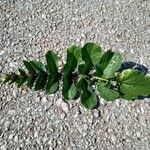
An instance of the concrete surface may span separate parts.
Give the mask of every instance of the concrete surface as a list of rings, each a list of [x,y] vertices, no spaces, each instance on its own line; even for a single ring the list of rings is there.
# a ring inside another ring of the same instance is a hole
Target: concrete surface
[[[97,42],[106,50],[111,49],[118,51],[123,55],[125,61],[133,61],[137,63],[143,64],[150,69],[150,0],[69,0],[0,0],[1,19],[0,24],[1,28],[0,35],[0,74],[15,70],[21,65],[24,59],[42,59],[46,52],[50,49],[56,52],[64,61],[66,56],[66,48],[74,43],[82,45],[86,42],[92,41]],[[112,103],[108,103],[102,100],[100,106],[97,110],[88,111],[82,108],[79,101],[71,101],[67,103],[62,101],[61,92],[51,95],[47,95],[43,92],[35,92],[25,87],[19,89],[14,85],[1,85],[0,94],[0,150],[59,150],[150,150],[150,99],[131,101],[116,100]]]

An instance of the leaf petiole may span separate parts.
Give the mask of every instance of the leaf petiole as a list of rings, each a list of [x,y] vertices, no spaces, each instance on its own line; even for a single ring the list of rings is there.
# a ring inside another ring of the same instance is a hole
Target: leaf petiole
[[[102,78],[94,76],[92,79],[93,81],[93,79],[97,79],[102,81],[106,81],[109,82],[109,80]]]

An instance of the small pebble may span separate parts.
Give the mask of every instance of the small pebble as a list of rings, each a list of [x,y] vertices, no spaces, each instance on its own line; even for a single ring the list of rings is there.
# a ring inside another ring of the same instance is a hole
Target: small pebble
[[[68,105],[67,103],[62,101],[61,106],[64,111],[64,112],[68,113],[69,110]]]
[[[47,102],[47,98],[45,97],[43,97],[41,101],[42,101],[43,104]]]
[[[28,69],[23,65],[23,60],[41,60],[46,65],[45,55],[49,49],[60,56],[59,71],[63,70],[63,67],[66,61],[68,47],[75,44],[81,47],[88,42],[94,42],[101,46],[102,50],[106,50],[111,49],[122,54],[124,61],[130,61],[145,65],[149,71],[150,65],[149,45],[150,43],[149,32],[149,11],[150,6],[148,0],[105,0],[98,0],[94,1],[90,0],[40,0],[36,1],[32,0],[16,0],[1,0],[0,8],[1,12],[1,21],[0,56],[0,74],[11,72],[18,72],[17,68],[24,68],[28,75]],[[44,90],[38,91],[34,91],[34,86],[30,89],[24,84],[21,88],[17,88],[16,84],[8,84],[4,85],[0,83],[0,150],[29,150],[87,150],[102,150],[106,149],[111,150],[149,150],[149,135],[150,109],[149,98],[133,101],[127,101],[122,99],[118,99],[113,102],[108,102],[102,98],[99,99],[99,107],[92,110],[88,110],[82,107],[80,98],[77,100],[63,101],[62,94],[62,84],[60,81],[59,89],[56,93],[48,94]],[[139,68],[145,73],[146,69]],[[72,64],[76,64],[75,60]]]

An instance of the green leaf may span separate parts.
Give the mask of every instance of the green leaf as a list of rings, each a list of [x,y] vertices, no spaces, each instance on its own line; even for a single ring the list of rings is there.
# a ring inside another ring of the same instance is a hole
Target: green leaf
[[[115,52],[113,56],[106,69],[104,70],[103,75],[103,76],[107,78],[111,78],[115,76],[115,72],[118,71],[119,67],[120,68],[122,62],[122,58],[120,54],[116,52]]]
[[[97,105],[98,101],[96,96],[94,92],[91,91],[90,93],[88,92],[83,92],[81,96],[81,104],[87,109],[92,109]]]
[[[70,47],[67,49],[67,52],[73,54],[74,56],[77,60],[78,64],[81,64],[83,62],[82,58],[81,47],[74,45]]]
[[[88,43],[86,43],[82,49],[82,59],[87,62],[87,58],[88,60],[89,58],[92,63],[94,65],[100,62],[101,56],[102,54],[101,47],[94,43],[90,42]]]
[[[49,94],[51,94],[56,92],[59,86],[59,82],[55,82],[49,89]]]
[[[51,51],[48,51],[46,55],[46,58],[48,70],[49,74],[53,74],[53,75],[58,73],[58,69],[55,61],[57,61],[54,59],[57,59],[53,57],[57,56]]]
[[[117,52],[113,52],[110,50],[106,52],[105,52],[102,57],[100,62],[97,67],[96,71],[96,75],[101,77],[102,76],[106,78],[113,78],[115,76],[115,72],[118,71],[119,67],[120,68],[122,62],[122,58],[121,54],[120,54]]]
[[[89,60],[87,63],[79,65],[78,69],[80,74],[87,75],[92,69],[93,65]]]
[[[79,81],[78,86],[78,88],[81,93],[81,104],[87,109],[92,109],[96,106],[98,102],[97,98],[95,94],[92,90],[92,88],[90,88],[87,81],[83,78]]]
[[[9,84],[11,84],[18,81],[18,77],[19,77],[16,73],[12,73],[8,76],[11,78]]]
[[[41,72],[45,72],[45,67],[43,63],[39,61],[33,60],[35,61],[30,61],[30,63],[34,69],[34,71],[35,69],[37,73]]]
[[[26,73],[23,69],[19,68],[18,70],[19,70],[21,76],[26,76]]]
[[[123,92],[123,98],[128,99],[134,99],[141,95],[144,96],[146,96],[150,94],[150,78],[149,76],[145,76],[144,73],[138,71],[133,69],[127,69],[125,70],[118,75],[118,81],[120,86],[120,90],[122,94]]]
[[[38,76],[30,76],[29,78],[28,76],[27,82],[27,86],[30,88],[32,88],[34,84],[37,77]]]
[[[71,99],[75,98],[76,94],[76,90],[73,79],[72,78],[72,74],[68,75],[65,75],[63,78],[63,86],[62,93],[65,99]]]
[[[35,69],[30,62],[26,61],[23,61],[24,64],[28,70],[30,74],[35,75],[36,74],[36,70]]]
[[[71,75],[69,75],[65,74],[63,77],[63,85],[62,92],[63,96],[65,99],[69,99],[68,92],[71,86],[73,81],[72,82]]]
[[[86,70],[86,67],[85,64],[82,64],[78,66],[78,70],[80,74],[85,74]],[[88,67],[87,69],[88,70]],[[88,71],[87,71],[87,72],[88,72]]]
[[[101,55],[102,51],[101,53],[101,47],[100,47],[97,45],[93,43],[86,43],[83,47],[81,51],[82,51],[82,59],[83,59],[85,63],[80,65],[79,68],[78,67],[80,73],[85,75],[89,73],[93,68],[93,66],[100,62]]]
[[[51,56],[55,62],[57,67],[59,67],[60,60],[58,56],[52,51],[51,52]]]
[[[20,87],[27,81],[27,77],[26,73],[23,69],[19,68],[18,71],[19,69],[20,75],[19,74],[18,78],[16,82],[18,83],[18,87]]]
[[[25,76],[19,76],[18,80],[16,81],[18,84],[18,88],[19,88],[27,81],[27,77]]]
[[[7,74],[4,74],[4,79],[3,84],[4,84],[10,81],[11,79],[11,75]]]
[[[55,93],[58,88],[58,81],[57,76],[52,75],[48,75],[48,79],[46,85],[46,92],[50,94],[54,93],[54,91]]]
[[[76,58],[72,53],[68,52],[67,55],[67,60],[65,65],[64,66],[64,74],[68,75],[69,74],[71,73],[76,69],[77,65],[77,59]]]
[[[97,87],[97,91],[98,90],[101,97],[108,101],[113,101],[119,97],[119,93],[116,91],[112,89],[111,89],[106,85],[104,84],[106,83],[100,82]]]
[[[70,88],[68,92],[68,95],[69,99],[74,99],[76,97],[77,91],[74,83],[73,83]]]
[[[84,64],[79,65],[78,69],[80,74],[86,75],[91,71],[93,66],[94,66],[91,59],[89,54],[88,51],[84,51],[84,53],[82,50],[82,59],[84,60]]]
[[[46,84],[46,92],[50,94],[55,93],[58,88],[58,68],[57,68],[59,64],[59,59],[55,53],[51,51],[48,51],[46,55],[46,58],[48,70],[49,71],[48,80]]]
[[[97,76],[101,76],[100,77],[102,76],[104,71],[107,67],[112,58],[114,54],[114,52],[113,52],[110,50],[108,51],[103,54],[101,59],[98,65],[97,64],[96,72]]]
[[[75,70],[77,66],[77,60],[76,58],[71,52],[67,51],[67,61],[64,67],[63,83],[63,87],[62,92],[65,99],[71,99],[73,98],[72,94],[75,90],[74,86],[72,84],[74,83],[73,78],[73,74],[72,74]]]
[[[35,90],[39,90],[44,89],[45,85],[46,85],[47,75],[46,73],[40,73],[37,78],[35,82]]]

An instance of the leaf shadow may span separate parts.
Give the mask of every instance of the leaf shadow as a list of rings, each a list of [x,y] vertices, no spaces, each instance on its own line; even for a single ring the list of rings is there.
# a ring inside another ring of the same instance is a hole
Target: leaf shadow
[[[93,109],[98,109],[100,105],[100,101],[99,101],[99,98],[97,98],[98,99],[96,106]],[[98,96],[97,96],[98,97]]]
[[[121,65],[120,69],[117,71],[121,72],[126,69],[134,69],[139,71],[145,74],[145,75],[149,73],[150,72],[147,67],[141,64],[136,63],[131,61],[124,61]],[[150,95],[146,96],[143,96],[139,95],[138,98],[140,100],[142,100],[146,98],[150,98]]]

